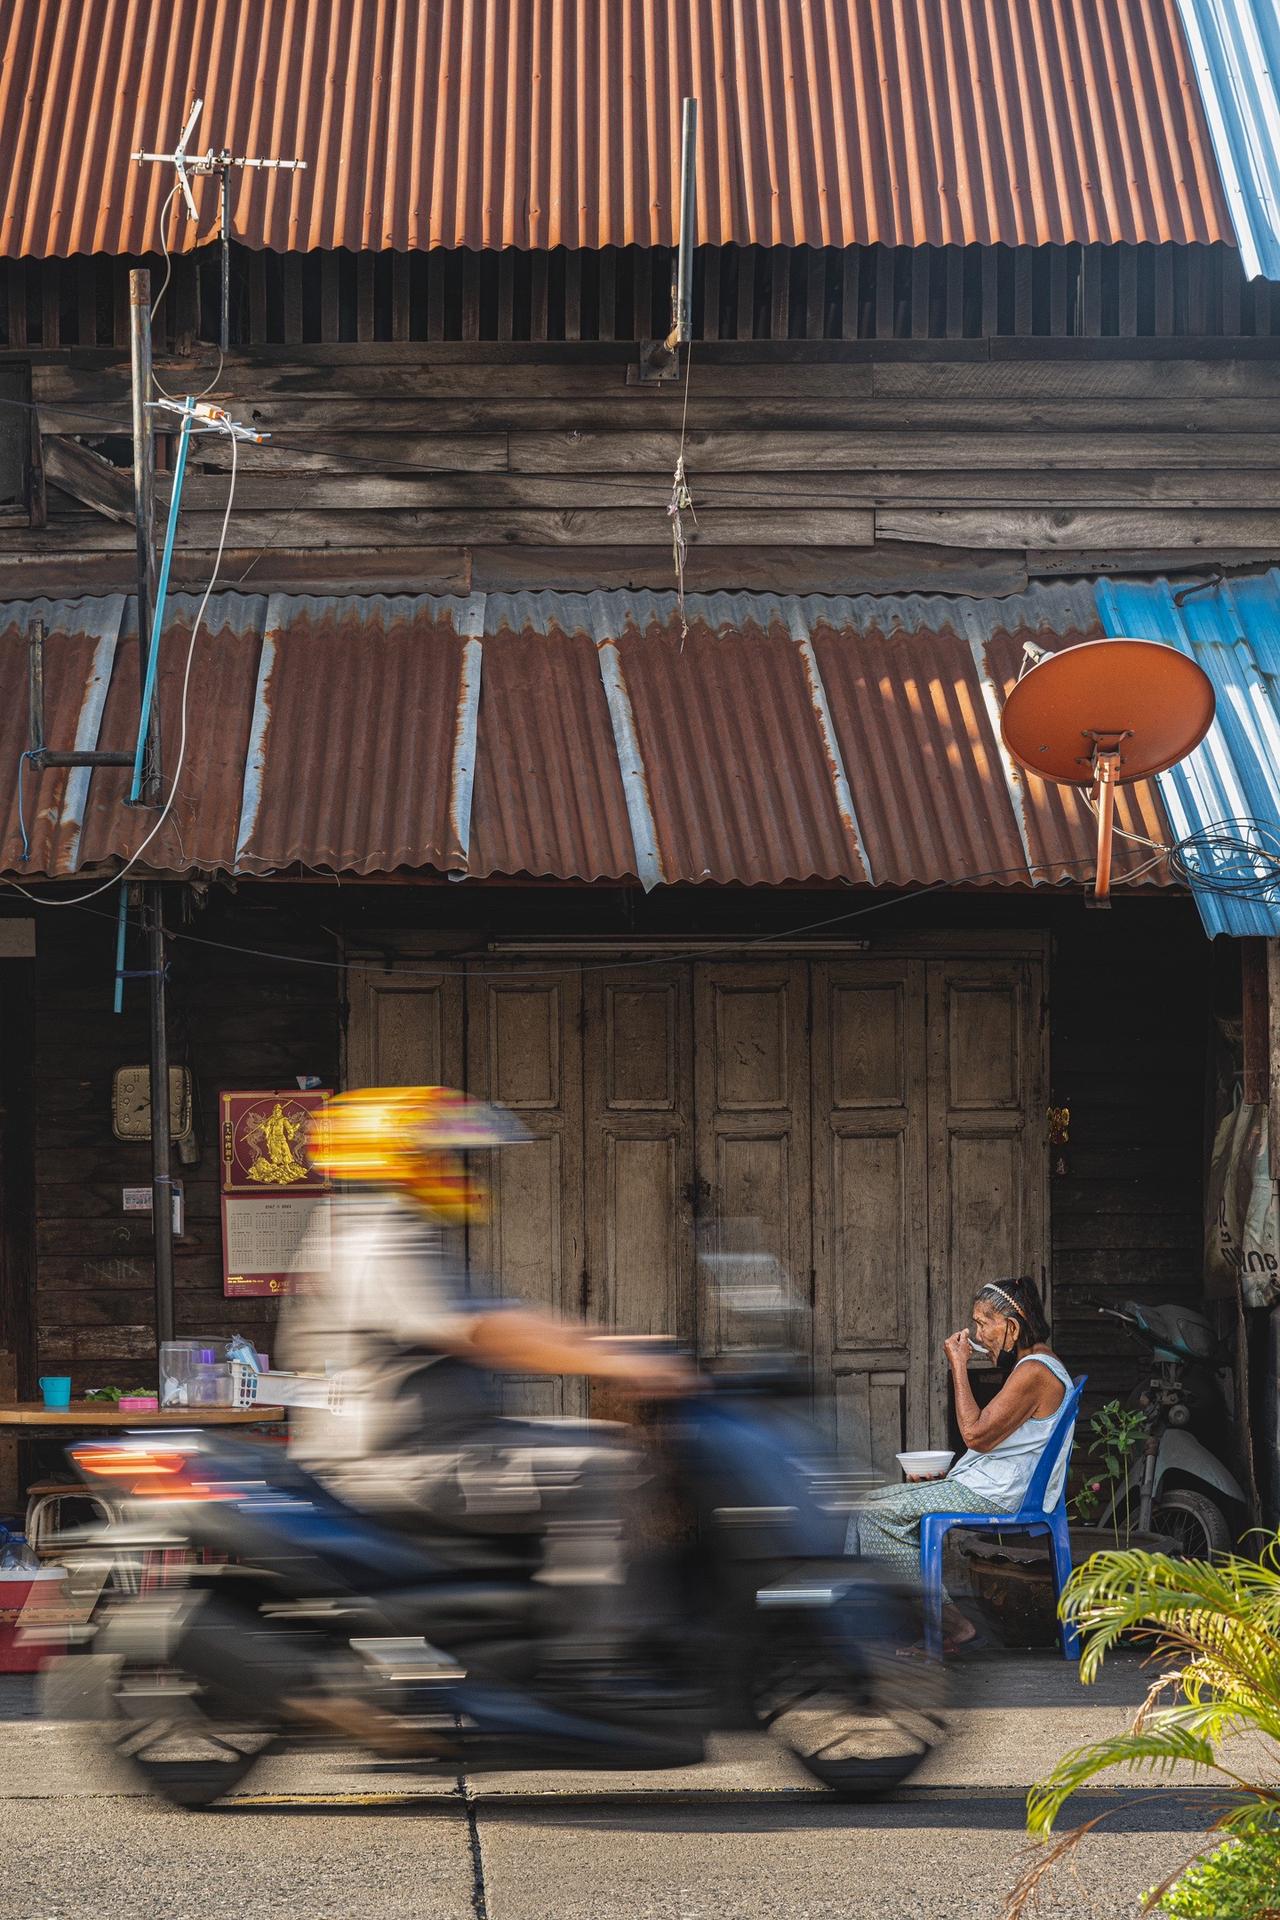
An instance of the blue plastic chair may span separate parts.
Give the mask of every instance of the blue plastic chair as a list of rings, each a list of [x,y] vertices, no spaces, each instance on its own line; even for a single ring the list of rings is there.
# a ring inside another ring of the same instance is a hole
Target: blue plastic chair
[[[1045,1509],[1046,1494],[1056,1466],[1070,1455],[1079,1403],[1088,1376],[1080,1376],[1065,1397],[1056,1422],[1035,1469],[1022,1508],[1009,1515],[966,1512],[923,1514],[920,1523],[922,1581],[924,1590],[925,1645],[930,1656],[941,1656],[943,1591],[942,1570],[944,1541],[951,1528],[986,1529],[1003,1533],[1048,1534],[1056,1597],[1060,1596],[1072,1570],[1066,1503],[1066,1475],[1057,1501],[1052,1510]],[[1064,1658],[1079,1659],[1079,1636],[1073,1624],[1062,1622],[1061,1631]]]

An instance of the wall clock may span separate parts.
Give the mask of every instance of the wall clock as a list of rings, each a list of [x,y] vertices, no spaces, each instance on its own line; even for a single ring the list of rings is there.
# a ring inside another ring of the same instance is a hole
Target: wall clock
[[[121,1140],[142,1141],[151,1139],[150,1074],[147,1065],[129,1065],[116,1069],[113,1081],[113,1133]],[[172,1065],[169,1069],[170,1103],[170,1136],[175,1142],[190,1133],[192,1121],[192,1083],[189,1068]]]

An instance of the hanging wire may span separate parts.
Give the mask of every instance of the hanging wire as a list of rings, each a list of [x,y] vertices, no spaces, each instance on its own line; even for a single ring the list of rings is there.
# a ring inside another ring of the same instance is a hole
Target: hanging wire
[[[1191,889],[1223,897],[1265,904],[1280,904],[1280,826],[1252,818],[1233,818],[1210,823],[1179,840],[1169,854],[1172,869]]]
[[[172,261],[166,235],[169,211],[180,186],[176,182],[166,198],[162,208],[159,231],[160,244],[165,264],[164,276],[160,288],[153,301],[150,312],[150,322],[154,326],[155,318],[170,284],[172,275]],[[225,363],[222,348],[219,342],[217,366],[212,381],[199,393],[191,397],[197,400],[203,399],[212,392],[220,380]],[[152,367],[151,377],[154,387],[165,399],[174,400],[178,397],[167,390]]]
[[[161,831],[175,803],[185,760],[188,742],[189,691],[196,644],[208,603],[220,569],[235,497],[238,471],[236,435],[230,434],[232,452],[229,487],[214,563],[193,623],[181,688],[179,749],[168,794],[154,824],[124,865],[101,885],[71,899],[44,899],[32,894],[16,882],[8,882],[18,893],[38,904],[51,907],[79,906],[98,897],[120,883],[139,860]]]
[[[688,511],[696,531],[698,525],[685,468],[685,452],[692,350],[692,340],[686,343],[684,391],[679,448],[673,476],[672,494],[667,510],[672,523],[673,564],[675,573],[677,604],[680,622],[682,647],[689,634],[685,610],[685,569],[687,557],[687,544],[681,515]]]

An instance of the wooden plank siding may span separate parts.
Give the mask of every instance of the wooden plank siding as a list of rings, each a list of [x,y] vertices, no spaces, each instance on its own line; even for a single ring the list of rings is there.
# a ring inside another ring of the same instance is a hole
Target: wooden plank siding
[[[699,343],[691,367],[685,454],[697,511],[686,581],[692,589],[769,588],[785,591],[1016,591],[1031,574],[1188,569],[1270,560],[1280,549],[1280,338],[1002,339]],[[349,591],[403,585],[428,590],[671,586],[667,508],[684,407],[684,385],[642,383],[636,349],[626,342],[397,341],[253,349],[228,356],[215,396],[272,437],[261,447],[243,446],[223,577],[267,588]],[[29,349],[0,357],[28,365],[47,466],[47,526],[0,526],[0,594],[124,590],[132,583],[133,530],[128,522],[127,363],[117,350]],[[178,538],[177,583],[199,584],[222,527],[229,448],[207,435],[194,447]],[[170,391],[209,382],[205,351],[158,369]]]

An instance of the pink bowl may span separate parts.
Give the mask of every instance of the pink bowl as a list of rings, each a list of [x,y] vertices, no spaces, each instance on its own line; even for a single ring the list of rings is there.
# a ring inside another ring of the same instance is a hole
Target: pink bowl
[[[146,1412],[158,1410],[158,1398],[154,1395],[142,1395],[140,1396],[122,1396],[119,1402],[119,1409],[123,1412]]]

